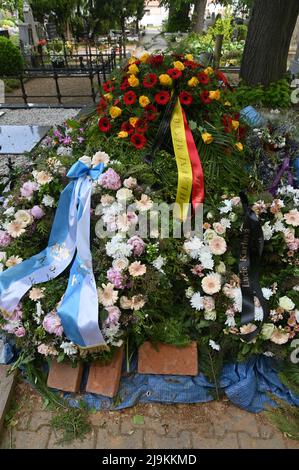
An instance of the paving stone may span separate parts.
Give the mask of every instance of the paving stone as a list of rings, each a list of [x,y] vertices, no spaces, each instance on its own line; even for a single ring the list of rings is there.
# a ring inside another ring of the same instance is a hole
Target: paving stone
[[[57,389],[63,391],[72,392],[74,393],[79,392],[83,371],[83,366],[79,365],[74,368],[70,364],[62,362],[63,363],[58,363],[52,360],[47,382],[48,387]]]
[[[230,432],[221,437],[206,437],[201,434],[196,433],[192,432],[191,437],[192,435],[192,443],[194,449],[238,449],[239,447],[237,436],[235,433]]]
[[[181,348],[171,345],[160,343],[154,345],[149,342],[145,342],[139,349],[138,354],[138,372],[142,374],[155,374],[188,375],[194,376],[198,374],[197,342],[193,342],[189,345]]]
[[[48,411],[34,411],[31,416],[30,422],[29,425],[29,430],[33,431],[37,431],[43,426],[49,426],[52,418],[52,413]]]
[[[134,424],[133,421],[134,414],[131,415],[122,417],[121,420],[120,430],[122,434],[127,434],[137,429],[144,429],[148,430],[150,429],[154,430],[161,435],[165,434],[165,429],[163,426],[163,421],[160,420],[162,419],[145,416],[144,417],[144,424]],[[138,414],[137,411],[136,414]]]
[[[16,429],[20,431],[26,430],[28,429],[31,418],[32,417],[31,412],[25,413],[22,412],[22,413],[17,419]]]
[[[180,432],[176,438],[171,437],[167,436],[162,436],[154,431],[150,430],[151,431],[145,431],[145,448],[150,449],[191,449],[191,436],[188,431],[184,431]]]
[[[59,444],[58,442],[62,437],[62,433],[52,432],[50,438],[47,448],[50,449],[93,449],[95,446],[95,432],[94,430],[83,439],[78,439],[74,440],[69,443]]]
[[[120,431],[120,426],[121,416],[118,411],[118,414],[109,412],[108,411],[104,411],[102,412],[90,413],[89,416],[90,421],[93,426],[98,427],[104,429],[109,429],[110,432],[114,434],[118,434]]]
[[[13,430],[13,448],[20,449],[45,449],[49,438],[50,433],[50,429],[46,426],[42,426],[37,432],[25,431],[17,431]]]
[[[237,408],[229,405],[226,412],[221,414],[221,419],[217,420],[218,419],[213,420],[214,424],[215,436],[223,436],[227,431],[232,432],[246,431],[250,435],[254,437],[259,437],[260,433],[257,421],[256,420],[256,415]]]
[[[0,449],[9,449],[13,448],[12,431],[10,428],[3,428],[1,435],[0,442]]]
[[[10,367],[5,365],[0,365],[0,431],[4,421],[5,415],[8,408],[11,397],[14,389],[15,381],[17,373],[14,372],[8,376],[7,373]]]
[[[143,430],[136,430],[133,434],[129,435],[117,434],[119,435],[114,435],[110,433],[105,429],[99,429],[98,432],[96,448],[99,449],[143,449]]]
[[[282,435],[276,433],[269,439],[255,438],[249,435],[245,432],[238,432],[238,439],[240,446],[240,448],[245,449],[285,449],[286,445]]]
[[[98,362],[94,362],[90,367],[88,379],[86,387],[86,391],[90,393],[94,393],[102,395],[113,398],[118,392],[121,374],[122,365],[123,361],[124,353],[123,347],[120,347],[115,353],[112,360],[109,364],[105,365]]]

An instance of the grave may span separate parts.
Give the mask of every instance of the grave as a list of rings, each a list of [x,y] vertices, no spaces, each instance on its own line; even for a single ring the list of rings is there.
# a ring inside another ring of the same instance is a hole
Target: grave
[[[38,126],[36,125],[26,126],[0,125],[0,155],[17,154],[23,154],[32,150],[46,135],[50,128],[50,126]]]

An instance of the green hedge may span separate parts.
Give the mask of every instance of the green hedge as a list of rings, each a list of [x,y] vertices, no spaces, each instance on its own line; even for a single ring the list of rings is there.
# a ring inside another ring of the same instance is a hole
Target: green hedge
[[[9,39],[0,36],[0,73],[2,77],[9,76],[18,75],[23,69],[24,64],[22,55],[18,47],[13,44]]]

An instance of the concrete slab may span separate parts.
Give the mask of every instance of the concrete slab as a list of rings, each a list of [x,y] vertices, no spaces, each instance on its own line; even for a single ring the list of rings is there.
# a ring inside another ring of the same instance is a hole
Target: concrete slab
[[[0,125],[0,155],[11,154],[23,154],[32,150],[42,139],[46,135],[50,128],[49,126],[40,126],[30,125],[26,126]]]

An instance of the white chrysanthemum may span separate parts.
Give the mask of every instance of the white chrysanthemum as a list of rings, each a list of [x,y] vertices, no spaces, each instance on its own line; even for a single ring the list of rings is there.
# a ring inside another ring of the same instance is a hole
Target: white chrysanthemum
[[[213,349],[219,351],[221,349],[220,345],[215,342],[215,341],[210,339],[209,342],[209,346]]]
[[[270,223],[268,220],[262,227],[264,238],[266,240],[270,240],[273,234],[274,230],[270,225]]]
[[[220,222],[222,226],[226,229],[231,228],[231,221],[227,218],[221,218]]]
[[[118,234],[113,237],[112,238],[110,242],[107,242],[106,247],[106,251],[107,255],[115,259],[118,258],[126,258],[130,256],[132,252],[132,246],[126,243],[122,235]]]
[[[262,321],[264,316],[262,307],[261,306],[257,307],[255,305],[255,309],[254,316],[255,321]]]
[[[234,316],[230,316],[232,315],[228,316],[225,322],[225,325],[229,327],[230,328],[235,327],[236,325],[235,319]]]
[[[164,266],[166,259],[160,255],[152,262],[152,265],[159,271],[164,274],[164,270],[161,268]]]
[[[53,207],[55,203],[55,201],[53,197],[49,195],[45,195],[42,200],[42,204],[47,207]]]
[[[14,215],[15,211],[15,208],[14,207],[10,207],[6,209],[3,213],[5,215],[9,217]]]
[[[116,193],[116,197],[119,202],[124,203],[131,200],[133,197],[133,191],[127,188],[120,188]]]
[[[287,229],[286,228],[281,220],[279,220],[274,223],[273,227],[272,227],[274,232],[283,232]]]
[[[104,165],[108,165],[110,160],[109,156],[106,152],[100,151],[99,151],[94,154],[94,155],[91,162],[93,167],[99,165],[100,163],[104,163]]]
[[[264,287],[262,289],[263,296],[266,300],[270,300],[269,299],[273,294],[273,293],[272,289]]]
[[[193,259],[199,259],[200,253],[201,250],[203,246],[203,242],[202,241],[199,237],[195,236],[189,240],[184,243],[183,247],[186,253]]]
[[[212,270],[214,266],[214,262],[211,251],[210,250],[208,246],[203,246],[200,252],[199,259],[204,269],[211,270]]]
[[[199,292],[195,292],[197,293],[193,294],[190,300],[190,303],[192,307],[198,311],[203,310],[204,306],[204,299]]]
[[[227,199],[222,202],[222,205],[219,210],[221,214],[222,213],[228,213],[232,211],[233,203],[232,201]]]
[[[61,343],[60,347],[66,355],[71,356],[77,354],[78,349],[74,343],[65,341]]]

